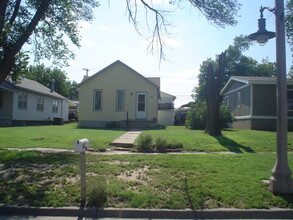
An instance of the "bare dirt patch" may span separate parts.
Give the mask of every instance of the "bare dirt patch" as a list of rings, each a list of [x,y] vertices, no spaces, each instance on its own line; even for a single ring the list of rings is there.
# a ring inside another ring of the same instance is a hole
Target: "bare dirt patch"
[[[114,160],[110,161],[100,161],[101,163],[112,164],[126,165],[130,164],[130,162],[119,160]]]
[[[146,172],[149,171],[149,167],[147,166],[143,166],[145,167],[133,170],[127,171],[119,175],[118,174],[118,178],[123,180],[126,181],[131,181],[138,182],[144,185],[147,185],[147,181],[149,180],[149,177]]]

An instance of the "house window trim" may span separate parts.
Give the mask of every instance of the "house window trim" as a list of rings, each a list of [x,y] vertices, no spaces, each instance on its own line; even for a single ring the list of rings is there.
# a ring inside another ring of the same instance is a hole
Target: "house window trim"
[[[59,110],[58,107],[58,100],[57,99],[53,99],[52,102],[52,112],[53,114],[57,114]],[[56,102],[56,105],[54,105],[54,102]]]
[[[21,110],[27,110],[28,94],[26,92],[20,91],[18,93],[18,109]],[[21,103],[23,104],[20,104]]]
[[[101,89],[95,89],[93,93],[93,110],[96,111],[103,111],[103,90]],[[101,93],[100,97],[101,95],[100,102],[100,108],[98,109],[96,109],[95,100],[96,102],[96,92],[100,92]]]
[[[116,90],[116,112],[124,112],[125,110],[125,109],[126,95],[125,97],[126,93],[125,90],[121,89],[117,89],[119,90]],[[118,94],[120,93],[118,92],[122,92],[123,94],[122,107],[121,109],[117,108],[119,107],[119,99],[118,101],[119,97]]]
[[[36,106],[37,110],[36,108],[37,112],[44,112],[44,96],[38,96],[37,99],[37,108]],[[41,106],[41,108],[38,107]],[[39,101],[42,100],[41,102]]]
[[[241,95],[242,97],[241,92],[242,91],[238,91],[237,94],[237,107],[238,109],[241,108],[242,99],[241,101],[242,98]]]

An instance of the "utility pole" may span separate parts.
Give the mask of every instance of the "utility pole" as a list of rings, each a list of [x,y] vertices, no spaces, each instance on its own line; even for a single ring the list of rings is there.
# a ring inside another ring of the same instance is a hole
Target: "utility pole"
[[[88,68],[84,68],[82,69],[86,71],[86,76],[88,76],[89,69]]]

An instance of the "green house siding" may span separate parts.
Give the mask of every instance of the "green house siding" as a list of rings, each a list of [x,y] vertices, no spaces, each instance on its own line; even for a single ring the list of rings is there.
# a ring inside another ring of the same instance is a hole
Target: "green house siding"
[[[244,83],[234,81],[230,86],[226,92],[228,93],[236,89],[239,89],[241,87],[247,85]]]
[[[274,85],[253,85],[253,115],[256,116],[276,116],[276,86]]]

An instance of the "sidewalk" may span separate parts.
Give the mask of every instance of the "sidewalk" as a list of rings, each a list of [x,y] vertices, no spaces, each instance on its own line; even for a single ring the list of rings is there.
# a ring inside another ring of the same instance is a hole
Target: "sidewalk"
[[[216,209],[194,210],[178,210],[156,209],[122,209],[106,208],[102,209],[92,208],[64,207],[65,208],[23,207],[0,205],[0,219],[6,216],[11,220],[13,216],[21,218],[14,218],[17,219],[37,219],[37,217],[45,216],[60,219],[71,219],[68,217],[75,217],[75,219],[86,219],[97,218],[95,219],[106,218],[110,219],[113,218],[119,219],[126,218],[149,219],[293,219],[293,209],[252,209],[248,210],[240,209]]]
[[[141,134],[142,130],[132,130],[130,131],[129,131],[124,134],[113,141],[110,145],[119,147],[128,148],[132,148],[137,137]]]

